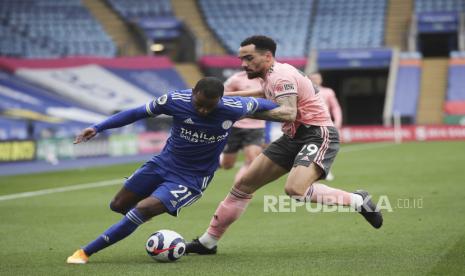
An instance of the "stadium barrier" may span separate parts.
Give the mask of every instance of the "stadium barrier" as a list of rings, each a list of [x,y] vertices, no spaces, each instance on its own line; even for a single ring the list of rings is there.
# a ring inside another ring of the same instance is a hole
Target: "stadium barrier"
[[[67,159],[72,159],[86,157],[106,156],[110,155],[109,142],[108,137],[101,137],[91,140],[85,143],[74,145],[73,142],[74,138],[58,138],[42,139],[38,140],[37,159],[38,160]]]
[[[154,154],[160,152],[163,148],[169,135],[167,131],[159,131],[155,132],[147,132],[136,134],[122,134],[102,135],[85,143],[73,144],[74,138],[51,138],[35,140],[10,140],[0,141],[0,163],[25,161],[44,160],[51,163],[55,163],[59,160],[106,156],[127,156],[141,154]]]
[[[35,160],[36,156],[36,142],[32,140],[12,140],[8,141],[0,141],[0,162],[11,162],[26,161],[30,161]]]
[[[455,125],[411,125],[407,126],[403,126],[399,128],[378,126],[365,126],[343,127],[340,133],[341,141],[345,143],[372,142],[403,141],[436,141],[459,140],[465,140],[465,126]]]
[[[159,131],[157,132],[148,132],[139,134],[137,140],[138,138],[138,152],[142,154],[145,154],[159,152],[162,150],[165,145],[165,143],[169,136],[169,132]]]
[[[103,156],[127,156],[139,154],[144,154],[157,153],[162,150],[169,135],[167,131],[158,131],[156,132],[146,132],[138,134],[114,134],[110,136],[101,136],[88,142],[76,145],[73,144],[73,138],[57,138],[41,139],[37,141],[31,140],[14,140],[0,141],[0,163],[39,160],[45,160],[53,163],[56,160]],[[341,141],[344,143],[356,143],[416,141],[434,141],[465,140],[465,125],[411,125],[399,127],[367,126],[357,126],[343,127],[340,132]],[[279,128],[279,124],[273,124],[269,131],[273,134],[271,140],[278,138],[281,134]]]

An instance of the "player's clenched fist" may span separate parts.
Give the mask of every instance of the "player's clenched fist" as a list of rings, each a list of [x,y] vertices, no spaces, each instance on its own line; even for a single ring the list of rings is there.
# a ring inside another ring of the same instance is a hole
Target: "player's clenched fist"
[[[94,137],[97,133],[97,132],[94,128],[90,127],[87,128],[85,128],[78,136],[77,135],[73,143],[76,144],[87,141]]]

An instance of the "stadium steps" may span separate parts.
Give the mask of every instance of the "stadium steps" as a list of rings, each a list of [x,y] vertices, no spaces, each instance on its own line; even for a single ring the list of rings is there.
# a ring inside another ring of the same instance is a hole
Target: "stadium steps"
[[[447,85],[448,63],[448,58],[424,58],[422,62],[421,92],[417,112],[417,124],[441,124],[443,121],[443,107]]]
[[[179,19],[185,22],[186,25],[189,26],[192,31],[196,37],[202,44],[202,55],[222,55],[227,54],[225,50],[210,30],[206,24],[195,0],[172,0],[172,6],[175,16]]]
[[[414,0],[390,0],[388,5],[387,16],[386,14],[385,45],[392,47],[397,47],[402,50],[406,50],[407,33],[409,26],[414,6]]]
[[[145,55],[142,45],[137,44],[138,39],[134,33],[124,21],[106,4],[104,0],[82,0],[82,3],[88,8],[91,13],[103,26],[105,30],[112,38],[115,42],[117,46],[119,55],[130,56]]]
[[[203,77],[203,75],[196,64],[192,63],[176,63],[175,66],[176,69],[188,86],[189,87],[194,87],[198,80]]]

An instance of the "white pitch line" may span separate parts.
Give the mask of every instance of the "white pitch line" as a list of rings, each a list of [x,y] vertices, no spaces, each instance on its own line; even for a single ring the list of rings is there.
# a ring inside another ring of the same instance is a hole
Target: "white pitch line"
[[[0,196],[0,201],[4,201],[16,199],[32,197],[44,195],[49,194],[65,192],[79,190],[96,188],[120,184],[123,182],[123,179],[112,179],[114,180],[109,180],[97,182],[79,184],[70,186],[40,190],[35,191],[12,194]],[[394,145],[396,144],[390,143],[374,143],[372,144],[365,144],[349,146],[342,148],[340,152],[350,152],[366,150],[385,147]],[[244,162],[237,162],[236,166],[240,165],[241,166]]]
[[[95,188],[120,184],[123,182],[123,179],[112,179],[114,180],[109,180],[89,183],[79,184],[65,187],[46,189],[28,192],[19,193],[0,196],[0,201],[4,201],[22,198],[26,198],[31,197],[43,195],[56,193],[72,191]]]

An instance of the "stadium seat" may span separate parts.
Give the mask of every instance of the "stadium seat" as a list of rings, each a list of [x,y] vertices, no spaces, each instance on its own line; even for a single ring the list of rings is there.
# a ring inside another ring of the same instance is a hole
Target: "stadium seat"
[[[444,111],[446,116],[455,116],[460,115],[461,117],[465,117],[465,86],[463,85],[463,81],[465,77],[465,52],[451,52],[451,58],[449,62],[448,87],[444,107]]]
[[[409,121],[409,122],[414,123],[416,119],[418,101],[420,93],[421,75],[421,55],[417,52],[409,52],[405,53],[401,53],[400,57],[399,68],[397,74],[394,96],[393,111]]]
[[[461,0],[416,0],[415,3],[415,11],[416,13],[427,12],[464,12],[465,10],[465,1]]]
[[[1,32],[15,37],[15,39],[8,40],[9,47],[0,47],[0,55],[7,56],[34,58],[59,57],[80,55],[113,57],[116,53],[116,47],[110,37],[105,32],[102,27],[83,5],[80,0],[55,1],[45,0],[20,0],[16,1],[0,1],[0,16]],[[105,44],[107,51],[102,51],[95,47],[75,47],[76,43],[82,42],[86,43],[91,42],[95,44]]]
[[[310,22],[313,5],[313,1],[301,0],[290,1],[268,0],[239,0],[235,1],[213,0],[199,0],[199,6],[204,16],[206,22],[220,41],[231,54],[235,53],[241,41],[248,36],[256,34],[263,34],[273,37],[278,44],[277,57],[299,57],[306,56],[307,52],[308,38],[310,31]]]
[[[170,0],[138,0],[134,2],[123,0],[107,0],[110,6],[128,23],[136,25],[141,31],[147,40],[171,40],[177,38],[180,34],[181,22],[174,17]]]
[[[385,12],[387,4],[386,0],[377,1],[365,0],[327,0],[318,2],[311,38],[311,48],[322,49],[361,48],[378,48],[383,46],[384,34],[384,24]]]

